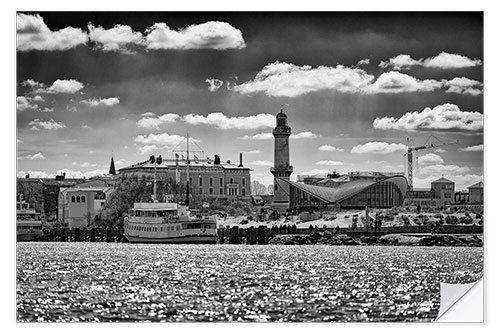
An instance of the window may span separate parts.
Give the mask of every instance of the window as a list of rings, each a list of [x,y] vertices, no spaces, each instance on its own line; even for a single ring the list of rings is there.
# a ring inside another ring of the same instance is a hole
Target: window
[[[221,188],[223,185],[223,179],[221,176],[220,181],[220,183],[219,181]]]
[[[202,178],[200,175],[199,180],[199,186],[202,186]],[[200,191],[200,193],[201,193],[201,192]]]
[[[220,188],[219,190],[219,194],[222,195],[223,193],[223,188]]]
[[[446,189],[446,185],[441,185],[441,189]]]
[[[213,192],[213,188],[209,188],[209,194],[211,194],[212,196]]]
[[[82,196],[81,201],[83,203],[85,203],[85,196]]]
[[[242,195],[245,196],[246,194],[245,188],[242,188]]]
[[[444,196],[446,198],[451,198],[451,193],[445,193]]]
[[[71,198],[71,202],[74,203],[75,201],[75,196],[72,196]]]
[[[278,186],[276,183],[274,186],[274,190],[277,191],[278,190]]]
[[[242,187],[245,187],[245,178],[242,178]]]
[[[77,196],[76,201],[78,204],[80,201],[80,196]]]
[[[211,176],[209,179],[209,186],[213,186],[213,179]]]
[[[230,184],[233,184],[233,178],[230,178]]]
[[[199,189],[199,193],[202,194],[203,194],[203,189],[201,186]]]

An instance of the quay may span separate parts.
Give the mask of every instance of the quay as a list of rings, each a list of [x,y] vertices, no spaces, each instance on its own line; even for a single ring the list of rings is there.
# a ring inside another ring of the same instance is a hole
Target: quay
[[[479,246],[478,235],[482,235],[484,226],[466,225],[443,225],[437,228],[430,226],[403,226],[383,227],[377,231],[369,231],[361,229],[343,228],[298,228],[294,225],[272,226],[261,225],[257,227],[252,226],[245,228],[235,226],[217,229],[217,244],[240,244],[255,245],[278,244],[304,244],[327,243],[333,245],[391,244],[395,246],[394,235],[399,235],[407,239],[426,239],[433,245],[432,239],[436,240],[434,245],[446,245],[443,243],[460,243],[457,237],[462,239],[467,244],[469,239],[475,246]],[[64,228],[52,229],[36,241],[49,242],[128,242],[123,234],[123,229],[117,228],[107,228]]]

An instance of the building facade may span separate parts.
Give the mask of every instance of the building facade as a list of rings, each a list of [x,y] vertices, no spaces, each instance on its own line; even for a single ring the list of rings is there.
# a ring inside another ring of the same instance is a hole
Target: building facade
[[[443,177],[431,182],[431,188],[434,192],[437,199],[440,200],[439,206],[449,205],[455,203],[455,183]]]
[[[483,203],[484,201],[484,184],[482,181],[468,187],[469,193],[469,202],[474,203]]]
[[[113,185],[103,180],[94,180],[67,188],[61,189],[58,202],[58,212],[59,220],[67,224],[69,228],[77,228],[88,227],[99,212],[108,198],[114,191]]]
[[[158,180],[162,179],[166,180],[169,179],[174,180],[179,183],[186,184],[188,175],[188,162],[189,164],[189,172],[190,194],[204,197],[222,199],[235,199],[250,200],[251,193],[250,188],[251,179],[250,174],[251,169],[243,166],[243,157],[240,153],[240,164],[232,164],[231,161],[221,162],[219,157],[216,154],[214,159],[200,159],[196,158],[188,161],[182,156],[177,159],[163,159],[161,164],[157,165],[148,161],[142,162],[120,169],[119,173],[121,177],[133,176],[137,176],[139,180],[148,181],[153,180],[155,172]]]
[[[290,176],[293,172],[293,168],[289,161],[289,138],[291,134],[291,127],[288,126],[287,117],[282,108],[276,117],[276,126],[273,131],[274,141],[274,165],[270,170],[274,177],[273,207],[286,209],[289,205],[290,188],[287,182],[279,182],[278,179],[290,180]]]
[[[290,190],[290,209],[297,211],[309,211],[324,210],[340,208],[363,208],[367,207],[378,208],[389,208],[395,206],[402,206],[408,186],[405,176],[391,176],[381,180],[369,179],[357,179],[347,182],[342,183],[335,187],[313,185],[309,185],[280,178],[278,178],[278,182],[284,182],[288,183]]]

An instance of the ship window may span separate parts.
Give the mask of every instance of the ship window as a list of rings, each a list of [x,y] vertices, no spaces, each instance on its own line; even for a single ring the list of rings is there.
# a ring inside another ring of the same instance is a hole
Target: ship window
[[[74,204],[75,200],[75,196],[72,196],[71,198],[71,202],[73,202]]]
[[[81,201],[83,203],[85,203],[85,196],[82,196]]]

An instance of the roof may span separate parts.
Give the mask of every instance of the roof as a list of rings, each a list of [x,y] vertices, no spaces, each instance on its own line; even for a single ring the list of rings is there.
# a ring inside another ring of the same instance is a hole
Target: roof
[[[224,162],[219,163],[221,164],[214,164],[214,160],[210,159],[195,159],[189,161],[190,168],[198,167],[213,168],[234,169],[238,169],[251,170],[247,167],[241,167],[236,164]],[[187,161],[184,159],[163,159],[162,164],[156,166],[156,168],[160,170],[162,169],[175,168],[177,165],[181,168],[187,168]],[[119,171],[123,170],[139,168],[154,168],[155,164],[148,161],[140,162],[120,169]]]
[[[443,177],[440,178],[432,182],[431,181],[431,185],[433,183],[453,183],[453,184],[455,183]]]
[[[474,188],[484,188],[484,185],[482,181],[480,182],[479,182],[468,187],[469,189]]]
[[[342,183],[337,187],[334,188],[330,187],[311,185],[307,185],[302,183],[290,181],[282,178],[277,178],[277,182],[285,182],[326,202],[331,203],[339,202],[353,196],[367,188],[377,183],[388,182],[394,182],[397,186],[401,188],[402,193],[406,193],[407,187],[407,182],[405,176],[393,176],[377,182],[377,181],[370,179],[358,179],[350,182]]]

